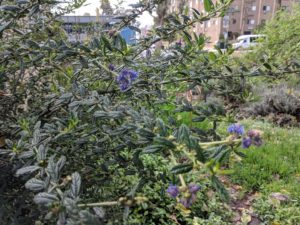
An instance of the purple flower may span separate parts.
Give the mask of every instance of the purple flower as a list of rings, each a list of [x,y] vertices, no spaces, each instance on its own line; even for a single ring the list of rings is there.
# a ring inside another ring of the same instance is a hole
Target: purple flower
[[[251,146],[252,142],[251,138],[249,137],[245,137],[247,138],[243,138],[242,143],[242,147],[245,148],[249,148]]]
[[[109,64],[108,68],[110,71],[114,71],[115,70],[115,66],[113,64]]]
[[[253,144],[257,146],[258,146],[262,145],[261,132],[262,131],[256,130],[249,130],[247,134],[250,139],[251,137],[252,144]]]
[[[196,200],[196,194],[200,189],[201,187],[199,185],[195,184],[189,184],[188,187],[187,192],[186,190],[183,194],[182,193],[183,197],[181,197],[179,201],[185,208],[189,208]]]
[[[196,195],[198,191],[199,191],[201,187],[199,185],[191,183],[186,188],[186,186],[180,190],[179,190],[178,186],[170,184],[167,190],[167,193],[171,196],[169,197],[176,198],[180,193],[180,197],[179,201],[185,208],[189,208],[196,200]]]
[[[120,73],[116,80],[120,87],[121,91],[125,91],[130,87],[132,83],[138,76],[138,72],[133,70],[125,69],[123,69]]]
[[[182,45],[182,43],[181,38],[180,40],[176,42],[176,45],[179,47],[183,46]]]
[[[130,78],[134,81],[138,76],[138,72],[133,70],[129,70],[128,72],[130,76]]]
[[[188,198],[182,198],[180,199],[180,203],[186,208],[190,208],[191,206],[194,202],[196,197],[195,196],[194,194],[193,196],[192,196]]]
[[[172,185],[172,184],[168,187],[167,192],[170,196],[170,197],[175,198],[178,196],[179,192],[179,188],[175,185]]]
[[[199,185],[195,184],[190,184],[188,185],[190,193],[194,194],[198,192],[199,191],[201,187]]]
[[[248,136],[252,138],[255,137],[260,137],[261,135],[261,131],[257,130],[249,130],[247,134]]]
[[[244,134],[244,126],[241,125],[237,123],[235,124],[233,124],[228,127],[227,131],[230,133],[236,134],[236,135],[240,136]]]
[[[192,194],[194,193],[190,194],[188,197],[184,197],[180,198],[179,202],[186,208],[190,208],[192,205],[196,200],[196,194]]]
[[[260,136],[255,136],[252,140],[253,144],[256,146],[261,146],[262,144],[262,140]]]

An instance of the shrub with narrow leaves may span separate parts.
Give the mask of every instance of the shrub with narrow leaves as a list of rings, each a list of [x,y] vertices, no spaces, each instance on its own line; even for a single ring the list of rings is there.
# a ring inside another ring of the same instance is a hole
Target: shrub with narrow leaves
[[[24,217],[29,218],[29,224],[88,225],[134,223],[141,216],[135,212],[152,212],[145,224],[153,218],[157,219],[156,224],[161,223],[155,210],[163,211],[164,223],[174,223],[168,215],[177,215],[183,225],[195,217],[202,218],[201,210],[196,210],[189,216],[183,216],[184,213],[199,206],[198,201],[208,188],[216,192],[220,199],[226,200],[229,196],[218,175],[226,158],[233,154],[243,155],[241,147],[244,135],[239,125],[234,125],[234,129],[229,129],[228,138],[215,134],[218,123],[226,113],[221,106],[213,102],[209,102],[200,106],[185,102],[176,108],[196,116],[193,122],[200,123],[205,120],[212,120],[213,128],[209,130],[195,129],[179,122],[171,116],[165,115],[160,108],[165,103],[173,100],[178,89],[189,90],[198,85],[206,86],[211,89],[217,89],[225,95],[234,91],[220,87],[216,81],[232,82],[232,78],[238,80],[250,75],[245,72],[237,73],[229,68],[223,77],[224,68],[214,67],[215,63],[221,64],[223,53],[213,54],[203,51],[205,39],[202,35],[193,34],[193,38],[188,32],[195,23],[201,23],[214,16],[219,17],[232,1],[226,0],[214,5],[212,1],[204,0],[207,16],[194,10],[191,15],[170,15],[163,26],[154,28],[151,34],[133,46],[128,46],[118,32],[126,25],[139,32],[134,25],[134,20],[145,11],[152,12],[162,0],[134,4],[128,16],[122,17],[114,24],[111,32],[101,32],[87,43],[71,43],[67,41],[55,18],[78,7],[84,2],[79,1],[53,11],[57,1],[17,1],[14,6],[11,2],[2,1],[0,8],[0,29],[1,41],[0,74],[6,78],[3,92],[10,97],[12,109],[8,122],[0,125],[5,127],[5,145],[0,148],[1,159],[12,166],[6,168],[20,180],[17,186],[19,195],[24,195],[26,199],[18,205],[14,205],[14,199],[6,197],[3,205],[7,206],[3,224],[9,224],[12,218],[21,224]],[[143,59],[140,54],[158,41],[175,39],[178,35],[182,37],[182,44],[171,50],[172,54],[168,56],[160,54]],[[178,199],[170,199],[166,193],[167,186],[171,183],[176,185],[168,189],[168,193]],[[12,192],[16,194],[15,190],[6,190],[13,185],[2,185],[6,193]],[[258,143],[256,139],[248,134],[252,143]],[[35,207],[27,207],[29,200]],[[13,181],[17,178],[10,176]],[[199,176],[192,175],[199,172]]]

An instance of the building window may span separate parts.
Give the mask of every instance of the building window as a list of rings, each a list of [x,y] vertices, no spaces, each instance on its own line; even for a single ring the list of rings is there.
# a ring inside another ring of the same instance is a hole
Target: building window
[[[255,20],[253,19],[248,19],[247,22],[248,25],[254,25],[255,24]]]
[[[252,12],[253,11],[256,11],[256,6],[255,5],[251,7]]]
[[[209,21],[208,20],[207,27],[210,27],[211,25],[211,21]]]
[[[232,19],[232,24],[236,24],[237,20],[236,22],[236,19]]]
[[[263,12],[267,12],[271,10],[271,6],[267,6],[269,5],[265,6],[267,5],[263,6]]]

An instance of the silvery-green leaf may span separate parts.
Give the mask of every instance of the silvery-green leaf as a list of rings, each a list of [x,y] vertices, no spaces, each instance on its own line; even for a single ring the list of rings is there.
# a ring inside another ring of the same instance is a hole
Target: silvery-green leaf
[[[38,129],[36,130],[34,130],[32,142],[32,145],[37,145],[40,141],[41,133],[40,135],[40,130]]]
[[[79,213],[80,218],[83,223],[83,224],[98,225],[102,224],[98,219],[97,217],[92,214],[87,210],[81,210]]]
[[[18,156],[19,159],[23,159],[30,158],[34,155],[34,152],[31,150],[23,152]]]
[[[40,129],[41,125],[41,121],[39,121],[35,124],[34,129],[34,130],[39,129]]]
[[[25,183],[25,187],[30,190],[35,191],[39,191],[43,190],[46,186],[46,183],[44,181],[34,178],[33,178],[29,180]]]
[[[62,94],[60,97],[60,99],[68,99],[72,97],[74,95],[71,93],[64,93],[66,94]]]
[[[31,173],[41,168],[38,166],[26,166],[28,167],[24,167],[17,170],[16,175],[19,176],[24,174]]]
[[[66,197],[65,199],[64,197],[63,204],[66,209],[68,213],[74,214],[78,213],[77,204],[76,206],[76,201],[70,198]]]
[[[13,22],[13,20],[11,20],[3,24],[0,24],[0,35],[5,29],[9,28],[9,27]]]
[[[45,215],[45,220],[49,220],[54,216],[52,212],[51,211],[49,212]]]
[[[38,161],[45,160],[46,158],[47,149],[46,148],[44,145],[40,145],[37,151],[37,159]]]
[[[100,218],[104,218],[105,215],[105,211],[103,207],[94,207],[93,209],[96,215]]]
[[[54,156],[51,156],[48,162],[48,165],[46,170],[49,174],[51,178],[55,181],[59,180],[58,179],[58,176],[55,162],[54,161]]]
[[[65,164],[66,162],[66,157],[65,156],[61,156],[56,165],[58,169],[58,171],[62,171],[61,170]]]
[[[59,201],[58,197],[56,195],[44,192],[37,194],[34,198],[34,202],[37,204],[47,205],[52,203],[56,201]]]
[[[81,178],[79,174],[80,173],[74,172],[76,173],[73,173],[71,177],[72,177],[71,192],[72,197],[76,198],[77,196],[78,198],[80,190],[81,182]]]

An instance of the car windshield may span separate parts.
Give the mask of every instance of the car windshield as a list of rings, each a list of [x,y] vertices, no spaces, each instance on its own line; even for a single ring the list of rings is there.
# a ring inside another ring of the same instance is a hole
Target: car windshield
[[[239,39],[237,43],[242,44],[240,43],[246,42],[246,39],[240,39],[240,41]]]

